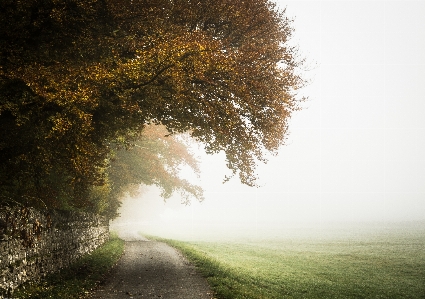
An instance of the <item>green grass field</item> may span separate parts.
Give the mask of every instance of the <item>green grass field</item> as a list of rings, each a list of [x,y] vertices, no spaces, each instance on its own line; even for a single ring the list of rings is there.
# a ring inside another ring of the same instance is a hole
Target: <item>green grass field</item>
[[[182,251],[191,261],[195,263],[207,278],[219,299],[256,298],[272,299],[277,298],[425,298],[425,236],[422,230],[406,233],[371,235],[346,238],[311,238],[307,239],[297,238],[267,239],[259,241],[223,242],[185,242],[167,240],[168,243]]]

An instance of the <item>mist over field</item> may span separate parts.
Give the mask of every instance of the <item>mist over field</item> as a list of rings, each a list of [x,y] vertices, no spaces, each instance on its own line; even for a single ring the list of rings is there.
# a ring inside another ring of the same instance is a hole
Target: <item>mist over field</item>
[[[218,241],[234,240],[283,239],[356,239],[395,236],[402,238],[411,234],[425,234],[425,222],[422,217],[423,209],[420,202],[406,201],[404,209],[401,205],[385,206],[385,202],[375,203],[375,207],[366,202],[337,203],[330,201],[318,201],[295,198],[264,198],[254,193],[238,193],[208,194],[204,202],[192,202],[190,206],[181,205],[177,196],[165,202],[160,197],[159,189],[145,187],[141,192],[140,197],[134,198],[130,197],[126,198],[120,211],[122,216],[111,222],[111,230],[118,231],[121,236],[125,238],[137,237],[139,233],[181,240]],[[408,210],[416,203],[416,209]]]

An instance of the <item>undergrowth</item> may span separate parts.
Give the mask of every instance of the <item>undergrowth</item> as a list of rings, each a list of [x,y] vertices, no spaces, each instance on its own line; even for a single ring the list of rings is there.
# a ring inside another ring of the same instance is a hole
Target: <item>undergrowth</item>
[[[13,293],[13,298],[30,299],[43,299],[48,298],[59,299],[66,299],[85,298],[90,292],[105,276],[120,258],[124,250],[124,241],[120,239],[115,234],[111,234],[110,239],[104,244],[89,254],[78,260],[69,267],[47,276],[41,281],[37,283],[26,283]]]

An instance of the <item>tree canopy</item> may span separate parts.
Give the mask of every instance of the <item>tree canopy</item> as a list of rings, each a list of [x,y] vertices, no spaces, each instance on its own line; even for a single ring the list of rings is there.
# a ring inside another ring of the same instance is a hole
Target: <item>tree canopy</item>
[[[303,62],[298,58],[296,48],[288,44],[293,29],[290,20],[268,0],[29,0],[25,1],[1,0],[0,8],[0,193],[7,197],[36,196],[49,206],[54,206],[61,194],[68,194],[72,199],[71,206],[86,207],[91,189],[106,186],[114,152],[120,148],[133,147],[148,124],[163,125],[169,134],[188,132],[196,140],[203,143],[208,153],[225,152],[228,167],[246,184],[255,185],[255,167],[257,161],[264,161],[264,152],[275,152],[284,141],[288,121],[298,102],[297,91],[305,82],[296,72]],[[152,162],[146,157],[147,165]]]

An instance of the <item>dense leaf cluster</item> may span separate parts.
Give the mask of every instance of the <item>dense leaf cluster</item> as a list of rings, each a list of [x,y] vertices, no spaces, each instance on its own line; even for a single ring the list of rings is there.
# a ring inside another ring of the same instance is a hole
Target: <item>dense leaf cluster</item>
[[[305,82],[295,73],[300,64],[294,48],[287,45],[292,31],[291,22],[267,0],[32,0],[1,0],[0,8],[0,193],[3,198],[33,198],[49,207],[68,207],[90,209],[113,215],[117,207],[106,194],[116,193],[110,178],[111,160],[114,150],[134,144],[147,124],[163,124],[169,133],[190,132],[191,136],[204,144],[208,153],[225,152],[228,166],[246,184],[255,185],[255,162],[262,159],[265,151],[275,152],[282,143],[287,129],[287,121],[297,104],[296,91]],[[173,172],[168,172],[166,195],[173,189]],[[144,180],[155,183],[160,182],[145,175],[139,175]],[[148,155],[145,163],[154,163]]]

